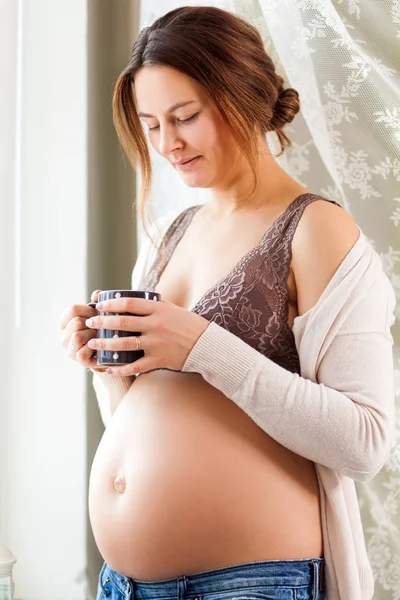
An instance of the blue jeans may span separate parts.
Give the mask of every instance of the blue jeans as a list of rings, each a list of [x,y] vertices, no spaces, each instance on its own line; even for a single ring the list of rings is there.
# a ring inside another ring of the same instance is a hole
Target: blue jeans
[[[154,582],[134,580],[114,572],[105,562],[100,574],[97,600],[261,600],[325,600],[324,581],[324,560],[320,558],[300,560],[251,562]]]

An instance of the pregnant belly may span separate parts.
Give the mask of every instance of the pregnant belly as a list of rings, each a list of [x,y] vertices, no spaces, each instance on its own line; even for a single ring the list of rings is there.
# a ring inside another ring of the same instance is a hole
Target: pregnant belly
[[[126,576],[142,580],[154,581],[250,561],[307,558],[323,555],[317,480],[314,465],[279,445],[256,425],[240,408],[196,374],[156,371],[139,377],[118,407],[102,438],[92,465],[89,487],[89,511],[93,533],[100,552],[110,567]]]

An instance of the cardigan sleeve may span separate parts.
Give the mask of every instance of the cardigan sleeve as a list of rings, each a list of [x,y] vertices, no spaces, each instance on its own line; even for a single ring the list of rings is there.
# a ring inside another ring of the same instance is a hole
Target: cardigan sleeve
[[[105,426],[107,426],[115,410],[122,399],[128,391],[135,380],[135,376],[126,376],[110,375],[104,372],[97,372],[92,370],[93,374],[92,382],[97,398],[102,419]],[[156,250],[161,241],[164,234],[171,223],[176,217],[176,213],[169,213],[159,219],[150,229],[150,239],[145,235],[142,246],[132,272],[131,281],[131,289],[140,289],[142,280],[147,273],[156,256]]]
[[[329,346],[318,366],[316,381],[291,373],[264,356],[233,334],[212,322],[196,343],[184,364],[183,371],[200,373],[207,381],[222,392],[248,414],[257,425],[275,440],[295,453],[359,481],[370,479],[381,469],[391,448],[394,430],[394,384],[391,327],[394,320],[395,299],[391,285],[380,280],[374,284],[352,310]]]
[[[97,372],[92,370],[93,374],[92,382],[96,394],[102,420],[104,425],[107,426],[115,410],[122,399],[127,393],[135,379],[135,376],[125,376],[111,375],[104,372]],[[140,287],[140,283],[147,270],[151,254],[150,241],[146,239],[143,243],[143,247],[133,268],[131,280],[131,285],[132,289]]]
[[[127,393],[135,379],[135,376],[125,376],[111,375],[104,372],[97,372],[92,369],[93,375],[92,381],[99,407],[102,420],[105,427],[107,426],[115,410],[122,399]],[[144,271],[147,262],[146,258],[148,250],[145,246],[143,250],[139,255],[132,272],[132,289],[138,286]]]

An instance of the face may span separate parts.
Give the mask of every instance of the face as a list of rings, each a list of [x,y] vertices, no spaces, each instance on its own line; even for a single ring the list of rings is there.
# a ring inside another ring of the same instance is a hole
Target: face
[[[169,162],[189,187],[216,188],[227,186],[238,173],[238,167],[242,160],[241,154],[233,138],[214,105],[206,93],[198,83],[180,72],[167,66],[155,66],[141,68],[136,75],[134,88],[138,113],[148,132],[149,140],[153,148]]]

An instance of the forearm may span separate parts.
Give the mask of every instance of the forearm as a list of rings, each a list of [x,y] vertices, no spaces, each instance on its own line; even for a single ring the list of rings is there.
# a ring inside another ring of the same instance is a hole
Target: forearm
[[[272,438],[299,455],[357,479],[368,479],[380,469],[391,446],[393,410],[393,379],[390,338],[382,333],[376,334],[376,339],[369,342],[368,349],[375,348],[375,354],[363,362],[362,353],[365,349],[360,339],[358,349],[352,345],[350,358],[346,352],[347,340],[338,337],[329,355],[321,365],[319,374],[324,383],[317,383],[286,370],[259,353],[240,339],[216,324],[211,323],[188,357],[183,370],[200,373],[208,382],[221,391],[241,408]],[[349,360],[357,363],[358,371],[352,368]]]

